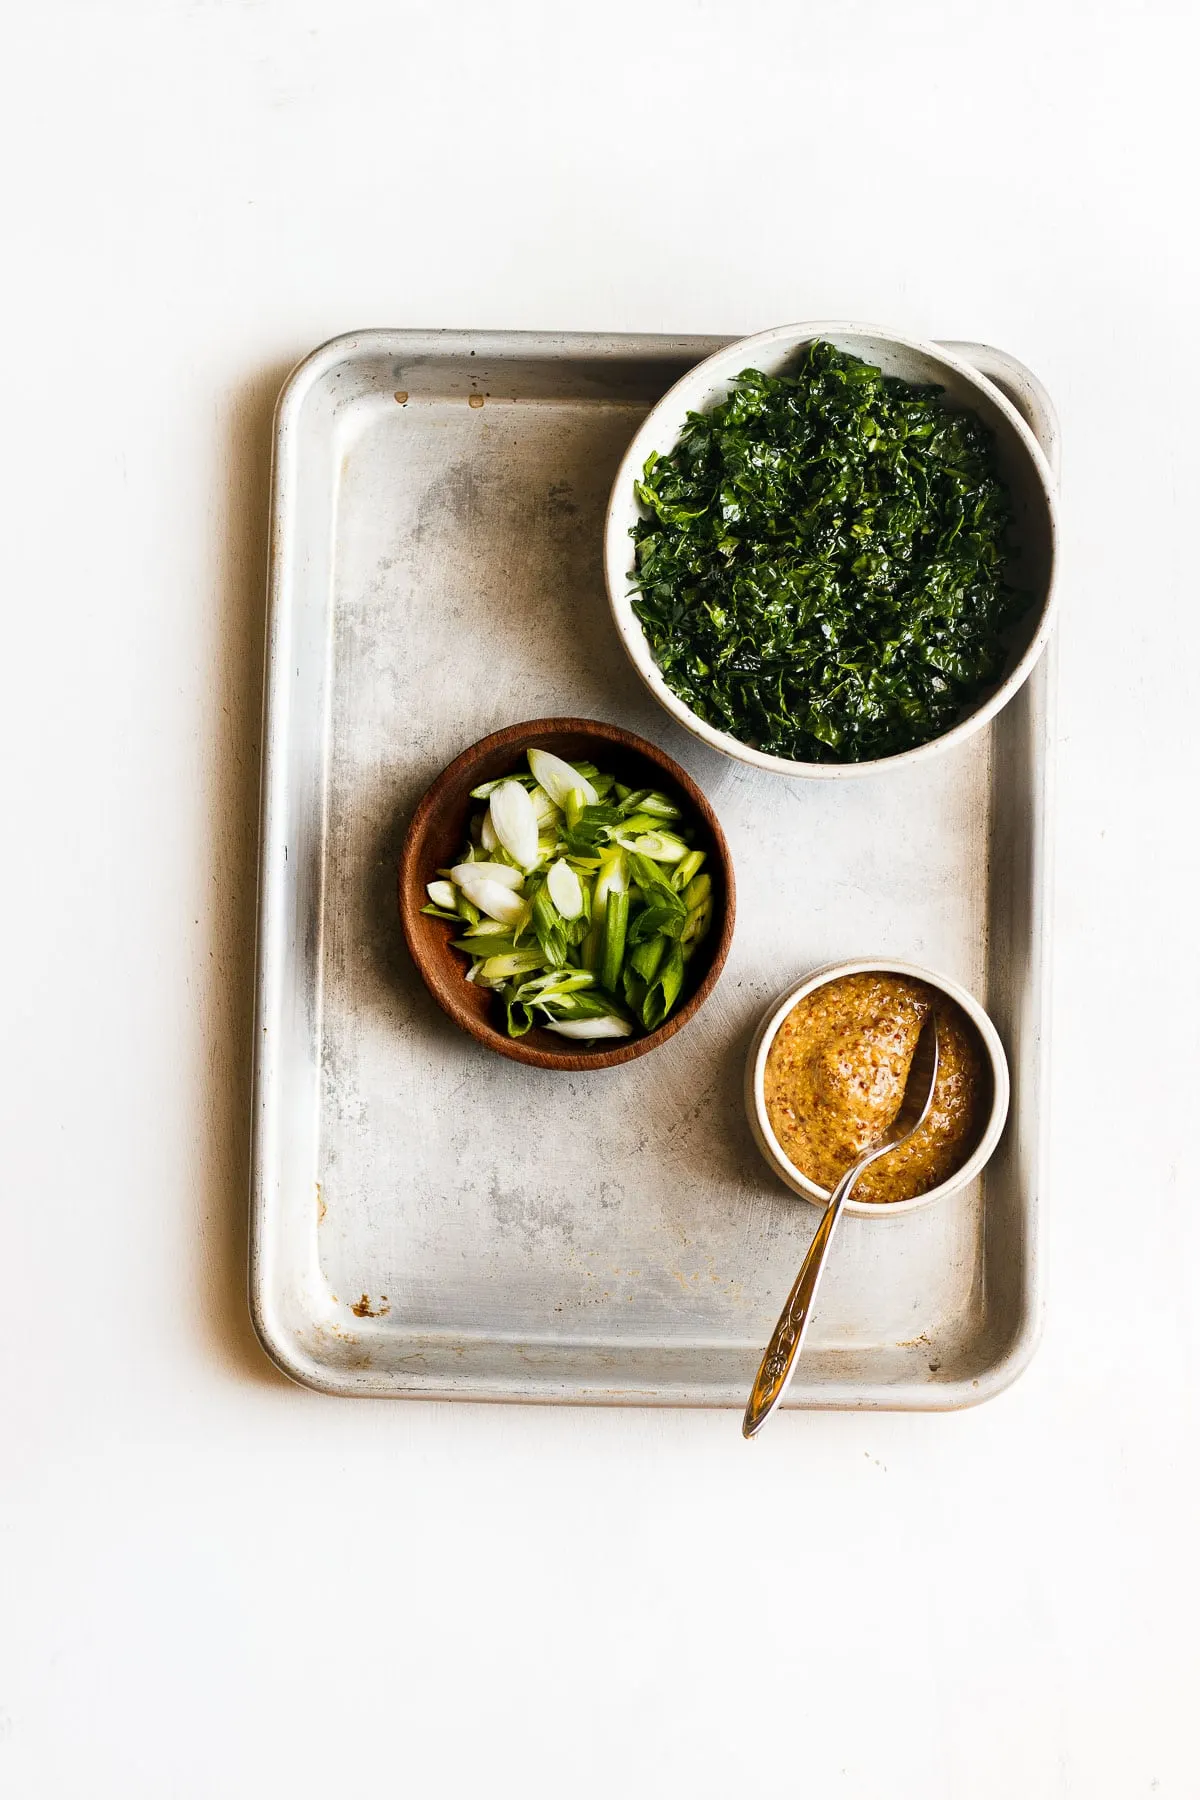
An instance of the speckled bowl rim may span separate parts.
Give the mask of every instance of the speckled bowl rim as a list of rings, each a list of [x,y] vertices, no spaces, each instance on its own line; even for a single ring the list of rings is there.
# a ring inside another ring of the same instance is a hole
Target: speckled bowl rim
[[[920,1209],[962,1188],[978,1176],[997,1147],[1007,1121],[1011,1088],[1008,1060],[995,1025],[977,999],[957,982],[924,966],[876,957],[829,965],[807,975],[770,1003],[755,1033],[746,1063],[745,1105],[752,1132],[768,1166],[794,1191],[816,1205],[825,1207],[830,1193],[805,1176],[786,1156],[770,1124],[764,1096],[765,1066],[770,1047],[782,1022],[800,1000],[827,982],[857,974],[895,974],[926,982],[957,1002],[978,1030],[993,1070],[993,1102],[987,1125],[973,1154],[955,1175],[925,1193],[903,1201],[880,1203],[848,1200],[845,1211],[861,1216],[893,1218]]]

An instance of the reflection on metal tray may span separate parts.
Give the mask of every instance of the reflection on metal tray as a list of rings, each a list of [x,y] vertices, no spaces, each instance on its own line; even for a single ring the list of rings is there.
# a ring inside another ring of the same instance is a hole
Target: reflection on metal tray
[[[959,751],[915,768],[847,784],[789,782],[732,762],[696,743],[653,705],[617,644],[603,593],[600,528],[610,478],[639,419],[667,386],[722,339],[372,330],[319,349],[289,380],[277,418],[262,844],[251,1266],[252,1309],[266,1348],[292,1377],[330,1393],[740,1407],[817,1217],[769,1175],[742,1113],[742,1067],[751,1031],[768,998],[811,967],[863,954],[915,960],[960,979],[983,999],[1006,1041],[1015,1082],[1011,1125],[982,1182],[913,1215],[846,1221],[790,1407],[956,1408],[996,1393],[1024,1366],[1036,1338],[1048,935],[1047,785],[1053,649],[995,724]],[[406,959],[395,909],[395,863],[406,819],[425,786],[466,744],[517,718],[554,714],[609,718],[661,742],[705,787],[728,833],[739,879],[739,924],[723,980],[691,1026],[647,1059],[593,1075],[545,1074],[485,1053],[442,1016]],[[1054,412],[1035,378],[1000,351],[957,344],[1016,404],[1056,463]]]

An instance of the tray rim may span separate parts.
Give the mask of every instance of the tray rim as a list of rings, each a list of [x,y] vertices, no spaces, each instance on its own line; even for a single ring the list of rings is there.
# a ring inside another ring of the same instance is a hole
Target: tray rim
[[[553,1376],[454,1383],[413,1374],[381,1382],[376,1372],[335,1369],[297,1351],[293,1333],[277,1319],[270,1276],[269,1201],[264,1182],[271,1112],[280,1078],[277,1047],[265,1026],[280,972],[270,954],[276,879],[271,863],[281,808],[277,774],[286,761],[289,710],[279,651],[286,627],[291,566],[287,542],[295,510],[293,483],[297,428],[305,402],[318,383],[351,355],[460,356],[465,353],[648,362],[692,356],[698,360],[740,335],[572,332],[371,327],[334,336],[302,358],[282,385],[273,419],[259,819],[249,1219],[248,1298],[252,1323],[265,1353],[287,1378],[316,1392],[339,1397],[458,1400],[497,1404],[594,1405],[742,1409],[745,1393],[723,1393],[710,1386],[603,1388]],[[1040,706],[1039,750],[1031,792],[1036,804],[1033,937],[1039,945],[1039,978],[1031,1026],[1038,1046],[1033,1196],[1026,1213],[1021,1274],[1024,1299],[1019,1325],[1000,1352],[978,1375],[927,1383],[824,1382],[818,1389],[794,1385],[783,1405],[789,1411],[863,1410],[941,1412],[973,1408],[1008,1388],[1027,1368],[1039,1345],[1044,1315],[1041,1205],[1047,1155],[1044,1122],[1049,1089],[1052,980],[1053,832],[1058,635],[1054,629],[1026,685]],[[931,339],[962,357],[1019,409],[1046,455],[1056,482],[1060,481],[1061,437],[1056,408],[1042,380],[1011,352],[972,340]]]

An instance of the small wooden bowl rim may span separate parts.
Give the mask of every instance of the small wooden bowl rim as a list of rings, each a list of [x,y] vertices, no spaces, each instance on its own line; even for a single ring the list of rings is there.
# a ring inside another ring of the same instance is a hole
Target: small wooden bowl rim
[[[711,805],[692,777],[668,754],[644,738],[610,723],[578,717],[547,717],[510,726],[485,737],[465,750],[434,780],[416,807],[405,836],[398,869],[398,896],[400,917],[408,950],[430,994],[453,1021],[483,1046],[515,1061],[540,1068],[575,1072],[615,1067],[651,1052],[679,1032],[704,1004],[720,976],[732,941],[736,899],[732,859],[724,832]],[[657,1030],[592,1051],[574,1049],[550,1050],[525,1038],[514,1039],[473,1012],[441,978],[425,940],[432,920],[420,910],[426,902],[425,884],[435,873],[412,867],[431,821],[475,765],[499,751],[511,749],[515,757],[542,738],[567,734],[583,735],[642,758],[679,789],[711,835],[724,891],[716,939],[703,980],[684,1002]]]

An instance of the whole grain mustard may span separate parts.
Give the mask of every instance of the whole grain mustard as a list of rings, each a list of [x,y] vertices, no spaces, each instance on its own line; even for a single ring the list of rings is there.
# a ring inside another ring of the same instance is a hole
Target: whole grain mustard
[[[766,1061],[764,1095],[772,1130],[789,1161],[815,1184],[829,1191],[855,1160],[884,1137],[902,1102],[908,1071],[921,1027],[932,1006],[939,1025],[939,1067],[930,1114],[911,1139],[864,1172],[854,1188],[854,1199],[883,1204],[916,1197],[947,1180],[966,1163],[982,1136],[991,1097],[991,1072],[973,1024],[953,1000],[928,984],[885,972],[845,976],[821,985],[799,1001],[780,1024]]]

